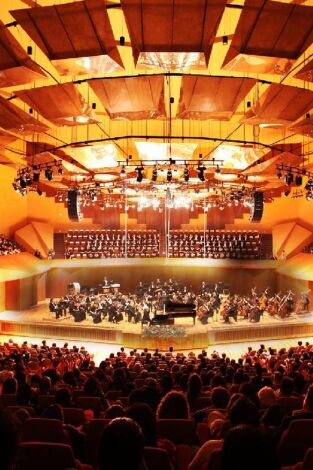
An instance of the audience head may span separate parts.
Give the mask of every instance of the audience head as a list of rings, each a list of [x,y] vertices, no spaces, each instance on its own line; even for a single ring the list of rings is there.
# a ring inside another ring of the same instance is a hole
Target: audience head
[[[194,373],[189,376],[188,383],[188,387],[187,392],[188,400],[192,400],[196,398],[200,395],[202,384],[201,379],[198,374]]]
[[[313,385],[310,385],[308,388],[304,399],[303,408],[308,411],[313,412]]]
[[[256,405],[251,401],[245,397],[239,397],[233,404],[229,410],[229,419],[232,426],[236,426],[240,424],[245,424],[257,427],[259,424],[259,414]]]
[[[46,395],[50,394],[51,390],[51,378],[47,376],[43,376],[40,380],[39,385],[39,391],[41,395]]]
[[[99,395],[101,391],[99,382],[98,381],[95,377],[91,376],[93,377],[89,377],[85,383],[84,388],[84,392],[86,396],[97,396]]]
[[[222,470],[264,470],[265,468],[268,470],[278,470],[279,468],[276,462],[275,453],[260,431],[256,427],[245,425],[239,425],[230,430],[226,436],[223,445],[221,459],[222,457]]]
[[[292,378],[287,376],[284,376],[281,382],[280,388],[280,392],[282,396],[288,396],[292,395],[294,388],[294,382]]]
[[[268,408],[276,403],[277,398],[275,393],[273,389],[270,387],[266,386],[262,388],[261,388],[258,393],[258,397],[260,401],[260,405],[261,409]]]
[[[189,406],[186,397],[180,392],[175,391],[171,391],[164,396],[159,405],[157,409],[157,419],[189,419],[190,415]]]
[[[137,403],[132,405],[128,408],[126,412],[126,416],[132,419],[137,422],[141,429],[143,433],[144,437],[144,442],[145,446],[156,446],[157,437],[156,420],[155,414],[151,408],[147,404],[143,403]]]
[[[8,378],[3,382],[2,393],[3,394],[8,394],[15,395],[17,392],[17,380],[14,378]]]
[[[56,420],[64,421],[64,416],[63,411],[60,405],[58,404],[53,404],[46,408],[42,414],[43,419],[44,418],[51,419],[58,419]]]
[[[211,395],[211,399],[213,408],[220,409],[225,409],[227,406],[230,398],[230,394],[228,390],[225,388],[220,386],[218,387],[213,388]]]
[[[103,432],[100,445],[98,461],[100,470],[139,470],[143,456],[144,438],[141,428],[136,422],[129,418],[124,417],[112,420]]]
[[[71,395],[68,389],[66,388],[61,388],[57,390],[55,394],[55,402],[60,405],[60,406],[65,408],[67,407],[71,407]]]
[[[119,404],[112,404],[105,412],[105,419],[114,419],[119,417],[123,417],[125,415],[124,408]]]

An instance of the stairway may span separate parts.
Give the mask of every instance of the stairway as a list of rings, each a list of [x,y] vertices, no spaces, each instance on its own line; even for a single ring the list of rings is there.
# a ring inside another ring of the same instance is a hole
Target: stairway
[[[64,234],[62,233],[54,233],[54,246],[55,258],[58,259],[64,259],[65,257],[65,247]]]

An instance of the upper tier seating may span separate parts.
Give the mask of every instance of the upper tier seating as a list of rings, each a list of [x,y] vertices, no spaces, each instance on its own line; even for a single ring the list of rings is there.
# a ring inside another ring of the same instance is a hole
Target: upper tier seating
[[[127,243],[126,241],[125,232],[121,230],[83,230],[71,230],[65,234],[65,258],[112,258],[133,257],[159,257],[159,234],[154,230],[129,230],[127,233]]]

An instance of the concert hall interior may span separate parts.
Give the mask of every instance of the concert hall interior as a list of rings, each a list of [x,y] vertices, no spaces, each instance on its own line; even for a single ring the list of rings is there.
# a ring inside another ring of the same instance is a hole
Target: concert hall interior
[[[189,351],[232,351],[233,345],[242,345],[264,342],[277,349],[283,340],[287,348],[302,340],[313,340],[313,0],[77,0],[13,0],[0,2],[0,364],[9,338],[17,344],[28,338],[60,343],[99,344],[96,366],[100,363],[99,351],[120,348],[167,352],[170,347],[187,355]]]

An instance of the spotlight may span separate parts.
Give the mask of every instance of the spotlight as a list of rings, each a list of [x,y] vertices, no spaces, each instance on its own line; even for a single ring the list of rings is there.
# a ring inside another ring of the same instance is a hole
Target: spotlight
[[[51,168],[46,168],[45,172],[45,176],[48,181],[52,181],[53,177],[53,170],[52,172]]]
[[[19,179],[20,185],[22,189],[25,189],[27,187],[27,183],[25,179],[23,179],[25,178],[21,176]]]
[[[225,45],[229,44],[228,43],[228,36],[226,35],[224,35],[222,40],[222,44]]]
[[[205,168],[204,166],[200,166],[197,168],[198,172],[198,177],[200,181],[204,182],[205,180],[205,176],[204,174]]]
[[[170,182],[172,181],[172,170],[169,168],[167,172],[167,181]]]
[[[142,182],[143,178],[143,174],[144,168],[142,167],[137,167],[136,170],[137,174],[136,181],[138,182]]]
[[[40,172],[34,172],[33,175],[33,182],[34,182],[38,183],[40,179]]]
[[[32,180],[29,174],[27,172],[25,179],[27,187],[28,185],[29,187],[32,183]]]
[[[187,183],[189,180],[190,176],[188,167],[186,166],[184,170],[184,179]]]
[[[215,170],[215,173],[218,174],[222,173],[221,172],[220,167],[219,169],[219,165],[218,164]]]
[[[122,175],[123,177],[126,173],[125,168],[123,165],[120,172],[121,177]]]
[[[297,176],[296,174],[295,181],[295,185],[297,186],[301,186],[302,184],[302,177],[299,173]]]
[[[286,185],[291,185],[292,182],[293,184],[294,179],[294,175],[290,172],[286,174],[285,177],[285,181]]]
[[[156,182],[157,181],[158,173],[157,168],[155,167],[152,172],[151,182],[152,180],[152,182]]]

